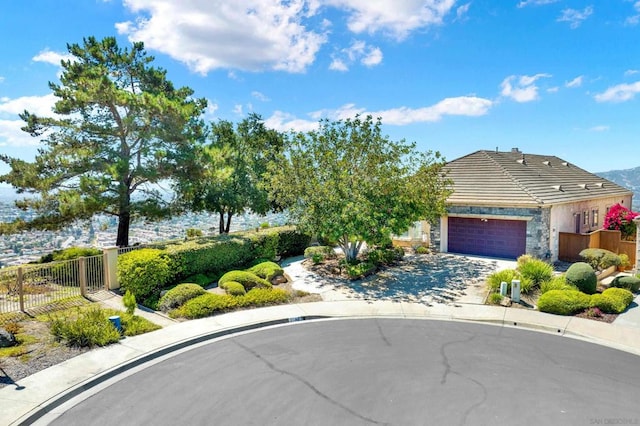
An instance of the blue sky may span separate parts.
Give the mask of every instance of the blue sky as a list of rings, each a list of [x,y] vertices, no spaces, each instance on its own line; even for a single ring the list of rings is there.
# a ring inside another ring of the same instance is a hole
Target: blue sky
[[[35,156],[39,141],[21,132],[17,113],[25,109],[47,115],[55,99],[51,95],[46,82],[57,81],[60,59],[65,57],[67,43],[80,43],[85,36],[116,36],[122,46],[140,40],[176,85],[193,87],[197,96],[209,99],[207,119],[239,121],[251,111],[261,114],[269,126],[282,131],[314,129],[319,118],[343,119],[358,113],[383,117],[384,131],[393,139],[415,140],[420,150],[439,150],[449,161],[480,149],[521,150],[528,153],[555,155],[593,172],[640,167],[640,0],[484,0],[459,1],[449,0],[180,0],[1,0],[0,23],[0,153],[31,160]],[[0,164],[0,174],[8,170]]]

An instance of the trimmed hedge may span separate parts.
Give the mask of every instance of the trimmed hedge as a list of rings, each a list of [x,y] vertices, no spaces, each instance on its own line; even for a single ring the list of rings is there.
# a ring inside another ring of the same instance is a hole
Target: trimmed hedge
[[[167,312],[180,306],[189,300],[206,293],[206,292],[199,284],[191,283],[182,283],[171,289],[164,295],[160,299],[158,303],[158,309],[164,312]]]
[[[591,295],[590,306],[599,308],[603,312],[607,313],[618,314],[622,312],[630,305],[633,300],[633,294],[628,290],[620,288],[608,288],[600,294]]]
[[[271,288],[272,284],[264,279],[259,277],[252,272],[244,271],[236,271],[238,270],[228,272],[221,277],[218,282],[218,287],[224,288],[225,283],[230,281],[234,281],[242,284],[247,291],[255,287]]]
[[[244,287],[241,283],[234,281],[229,281],[220,286],[225,290],[227,294],[234,296],[238,296],[246,294],[246,291]]]
[[[623,288],[632,291],[630,292],[637,293],[640,289],[640,278],[633,276],[618,276],[613,279],[609,287],[619,288]]]
[[[263,258],[272,259],[276,256],[284,257],[302,254],[310,240],[310,236],[302,233],[291,227],[280,227],[278,228],[271,228],[267,231],[249,231],[211,237],[198,238],[178,243],[167,244],[165,251],[171,260],[171,267],[175,275],[174,280],[180,280],[196,274],[214,274],[219,275],[234,268],[242,267],[257,258]]]
[[[201,318],[228,311],[241,307],[255,307],[287,303],[290,299],[289,293],[281,289],[255,288],[244,295],[236,296],[207,293],[190,300],[179,308],[170,312],[170,316],[175,318],[180,317],[191,319]]]
[[[156,303],[148,303],[149,300],[157,299],[162,288],[166,286],[171,280],[173,274],[170,267],[170,262],[166,255],[162,250],[154,249],[141,249],[126,253],[118,257],[118,265],[117,272],[118,280],[123,290],[129,290],[141,304],[148,306]]]
[[[277,263],[268,261],[266,262],[262,262],[247,269],[247,271],[253,273],[259,277],[269,281],[275,277],[284,274],[284,270]]]
[[[578,262],[571,265],[566,272],[565,276],[567,283],[574,285],[581,291],[588,294],[592,294],[596,292],[597,284],[597,278],[594,269],[588,264],[584,262]]]
[[[574,290],[550,290],[540,296],[538,303],[538,309],[542,312],[544,312],[561,315],[572,315],[585,309],[590,307],[591,297],[588,295],[582,292]]]
[[[599,248],[588,248],[582,250],[578,255],[595,270],[603,270],[608,268],[608,267],[620,265],[621,261],[620,257],[614,253],[608,250]]]

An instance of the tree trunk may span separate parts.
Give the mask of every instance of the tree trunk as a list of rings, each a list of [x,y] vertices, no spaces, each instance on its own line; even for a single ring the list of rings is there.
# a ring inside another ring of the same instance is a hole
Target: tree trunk
[[[116,246],[121,247],[127,247],[129,244],[129,234],[131,217],[130,208],[130,200],[129,187],[125,184],[121,184],[119,198],[118,228],[116,242]]]
[[[229,234],[231,219],[233,215],[233,213],[232,212],[228,212],[227,215],[227,220],[225,229],[225,233]]]
[[[117,233],[116,246],[121,247],[128,247],[129,243],[130,214],[128,210],[121,212],[118,216],[118,229]]]
[[[224,234],[225,226],[224,216],[224,212],[219,212],[219,234]]]
[[[350,263],[356,260],[360,249],[362,245],[361,241],[350,242],[348,236],[343,236],[339,244],[345,256],[345,260]]]

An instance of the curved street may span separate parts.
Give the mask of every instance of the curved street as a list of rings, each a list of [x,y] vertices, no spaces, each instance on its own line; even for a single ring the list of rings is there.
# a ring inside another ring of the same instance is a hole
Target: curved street
[[[636,424],[640,421],[637,397],[640,392],[640,372],[636,355],[582,341],[549,334],[473,323],[406,319],[351,319],[308,321],[233,336],[196,347],[131,374],[123,375],[119,381],[82,400],[55,419],[40,419],[55,425],[216,424],[307,424],[311,425],[420,424],[472,425],[495,424]]]

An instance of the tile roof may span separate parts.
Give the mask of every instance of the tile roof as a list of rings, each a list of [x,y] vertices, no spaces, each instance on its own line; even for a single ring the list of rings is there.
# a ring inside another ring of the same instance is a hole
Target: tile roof
[[[558,157],[523,153],[515,150],[504,152],[480,150],[447,163],[448,178],[452,179],[454,192],[447,200],[452,204],[484,204],[512,206],[534,206],[549,205],[609,197],[633,195],[631,191],[608,180],[588,172]]]

